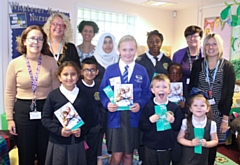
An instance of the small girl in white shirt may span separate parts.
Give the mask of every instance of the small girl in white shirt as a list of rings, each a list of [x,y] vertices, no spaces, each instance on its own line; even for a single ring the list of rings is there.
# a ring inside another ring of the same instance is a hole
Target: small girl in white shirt
[[[207,100],[203,95],[199,94],[197,94],[190,99],[189,106],[189,113],[187,118],[182,121],[182,126],[177,139],[179,143],[183,145],[182,156],[181,164],[196,164],[207,165],[208,163],[208,156],[209,148],[216,146],[218,143],[217,131],[216,124],[212,119],[211,121],[212,110],[211,112],[211,107]],[[194,136],[194,128],[204,128],[204,132],[202,140],[195,137]],[[201,145],[202,145],[202,154],[200,154],[194,153],[194,147]]]

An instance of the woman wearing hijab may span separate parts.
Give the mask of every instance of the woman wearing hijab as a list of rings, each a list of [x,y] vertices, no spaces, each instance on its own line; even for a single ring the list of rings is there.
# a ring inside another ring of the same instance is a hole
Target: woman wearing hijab
[[[108,66],[118,62],[119,58],[119,56],[117,53],[117,45],[115,41],[115,37],[110,33],[103,33],[100,37],[96,47],[95,50],[94,56],[90,57],[96,59],[97,63],[97,67],[99,71],[99,72],[96,78],[96,82],[100,82],[101,83],[105,70]],[[100,132],[98,150],[98,165],[102,165],[103,164],[102,159],[102,148],[103,136],[105,132],[106,134],[106,128],[107,114],[107,110],[102,106],[101,110],[102,128]]]
[[[110,33],[103,33],[100,37],[96,47],[95,50],[94,56],[91,58],[95,58],[98,63],[97,68],[98,66],[99,72],[99,73],[96,79],[101,80],[102,80],[105,70],[108,66],[117,62],[118,62],[119,56],[117,53],[117,46],[115,42],[115,37]]]

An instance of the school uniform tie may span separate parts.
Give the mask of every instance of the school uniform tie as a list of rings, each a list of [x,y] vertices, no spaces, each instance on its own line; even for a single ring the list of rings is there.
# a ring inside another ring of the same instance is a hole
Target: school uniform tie
[[[128,70],[129,66],[127,64],[125,67],[125,70],[123,74],[123,80],[124,84],[128,83]]]
[[[158,61],[158,57],[156,56],[154,56],[154,58],[156,61],[155,66],[156,66]]]

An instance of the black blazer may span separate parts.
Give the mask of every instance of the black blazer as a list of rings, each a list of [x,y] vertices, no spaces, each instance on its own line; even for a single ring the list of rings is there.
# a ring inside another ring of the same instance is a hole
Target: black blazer
[[[224,64],[223,69],[223,83],[221,93],[221,98],[218,105],[218,108],[221,113],[221,115],[224,115],[229,116],[232,104],[232,99],[234,91],[235,84],[236,78],[234,68],[232,64],[228,61],[224,59],[223,60]],[[190,77],[190,83],[188,87],[188,91],[190,92],[190,91],[193,87],[197,87],[199,79],[199,73],[200,73],[202,69],[201,65],[203,61],[204,63],[204,58],[200,59],[199,59],[194,62],[193,65]]]

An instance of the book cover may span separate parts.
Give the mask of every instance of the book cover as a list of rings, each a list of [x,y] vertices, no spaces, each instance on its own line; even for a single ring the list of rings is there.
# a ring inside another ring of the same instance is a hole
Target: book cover
[[[114,97],[114,93],[111,87],[109,85],[107,86],[103,89],[104,92],[111,102],[115,104]]]
[[[160,104],[162,105],[155,105],[155,114],[159,115],[160,117],[160,118],[156,123],[156,130],[159,131],[163,131],[171,129],[171,125],[167,120],[167,108],[165,104]]]
[[[84,122],[81,117],[80,117],[78,113],[70,102],[68,102],[56,111],[54,113],[55,115],[58,119],[62,125],[62,126],[72,130],[74,130],[80,127],[84,124]]]
[[[168,99],[169,101],[177,103],[183,99],[183,86],[182,82],[171,82],[170,84],[171,92],[168,96]]]
[[[114,98],[115,102],[119,107],[118,111],[119,110],[128,110],[131,108],[129,107],[133,105],[133,84],[118,84],[114,86]]]

